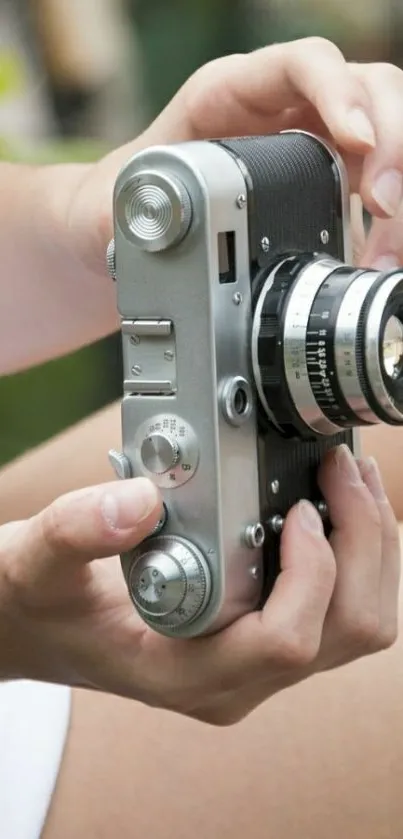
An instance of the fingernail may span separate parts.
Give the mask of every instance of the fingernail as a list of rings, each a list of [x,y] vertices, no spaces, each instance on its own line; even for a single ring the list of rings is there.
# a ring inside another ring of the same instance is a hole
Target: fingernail
[[[348,124],[351,132],[361,141],[373,147],[376,147],[376,137],[374,129],[366,113],[360,108],[353,108],[348,115]]]
[[[397,258],[394,254],[390,253],[379,256],[373,263],[373,268],[382,272],[395,270],[400,267],[399,262]]]
[[[351,451],[347,445],[343,444],[336,449],[336,463],[338,469],[348,481],[351,485],[362,485],[363,482],[361,476],[357,463]]]
[[[306,530],[317,535],[319,534],[323,535],[323,525],[321,517],[313,505],[309,501],[303,500],[298,503],[298,509],[301,525]]]
[[[115,486],[113,491],[105,494],[102,501],[102,513],[108,525],[112,528],[118,530],[126,530],[134,527],[145,519],[155,509],[157,502],[157,491],[153,484],[148,479],[139,478],[132,480],[125,480]]]
[[[372,196],[381,209],[388,215],[392,216],[396,215],[402,201],[403,195],[403,176],[398,170],[393,169],[383,172],[377,179],[372,189]]]
[[[369,457],[360,462],[360,470],[364,481],[376,501],[385,502],[387,499],[378,465],[376,461],[373,457]]]

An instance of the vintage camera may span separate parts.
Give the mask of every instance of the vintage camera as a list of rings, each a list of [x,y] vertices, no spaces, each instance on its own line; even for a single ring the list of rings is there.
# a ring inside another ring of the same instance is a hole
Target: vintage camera
[[[349,190],[342,162],[322,140],[303,132],[293,131],[270,136],[199,142],[150,148],[133,157],[118,176],[114,197],[115,235],[108,252],[108,263],[116,284],[123,345],[124,395],[122,406],[123,452],[109,455],[119,477],[149,475],[162,491],[165,513],[153,535],[120,560],[132,601],[143,619],[158,632],[171,636],[188,637],[213,632],[259,606],[269,594],[279,569],[279,541],[284,519],[291,505],[304,496],[315,503],[329,529],[325,504],[316,485],[317,468],[327,449],[343,441],[356,451],[356,428],[376,423],[403,424],[403,272],[383,273],[353,268],[349,239]]]

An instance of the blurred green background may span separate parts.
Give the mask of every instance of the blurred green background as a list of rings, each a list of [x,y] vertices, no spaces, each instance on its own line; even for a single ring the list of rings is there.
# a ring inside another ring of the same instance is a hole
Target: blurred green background
[[[48,162],[56,160],[94,160],[113,146],[137,134],[159,112],[185,79],[202,63],[225,53],[246,51],[268,43],[316,34],[335,40],[348,57],[364,60],[391,60],[401,65],[403,21],[402,0],[286,0],[92,0],[0,0],[0,158],[17,161]],[[0,465],[120,396],[121,386],[120,336],[114,336],[71,356],[15,376],[0,379]]]

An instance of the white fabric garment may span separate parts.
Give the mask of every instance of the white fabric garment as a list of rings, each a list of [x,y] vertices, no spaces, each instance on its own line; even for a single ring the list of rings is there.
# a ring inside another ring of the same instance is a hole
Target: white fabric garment
[[[0,839],[40,839],[59,772],[70,721],[71,699],[71,690],[65,687],[25,681],[0,683]]]

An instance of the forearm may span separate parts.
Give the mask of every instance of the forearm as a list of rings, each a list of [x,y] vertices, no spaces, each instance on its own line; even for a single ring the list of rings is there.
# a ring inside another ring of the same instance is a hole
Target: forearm
[[[89,169],[87,165],[62,165],[37,168],[6,163],[0,163],[1,198],[0,207],[0,244],[2,259],[0,286],[0,375],[40,363],[49,358],[61,355],[112,332],[117,326],[115,291],[107,276],[83,269],[83,263],[75,256],[70,239],[70,207]]]
[[[0,525],[10,520],[27,518],[37,513],[61,495],[73,490],[114,479],[114,473],[108,461],[107,453],[110,448],[117,448],[121,445],[120,404],[113,404],[62,433],[53,439],[27,453],[0,470]]]

